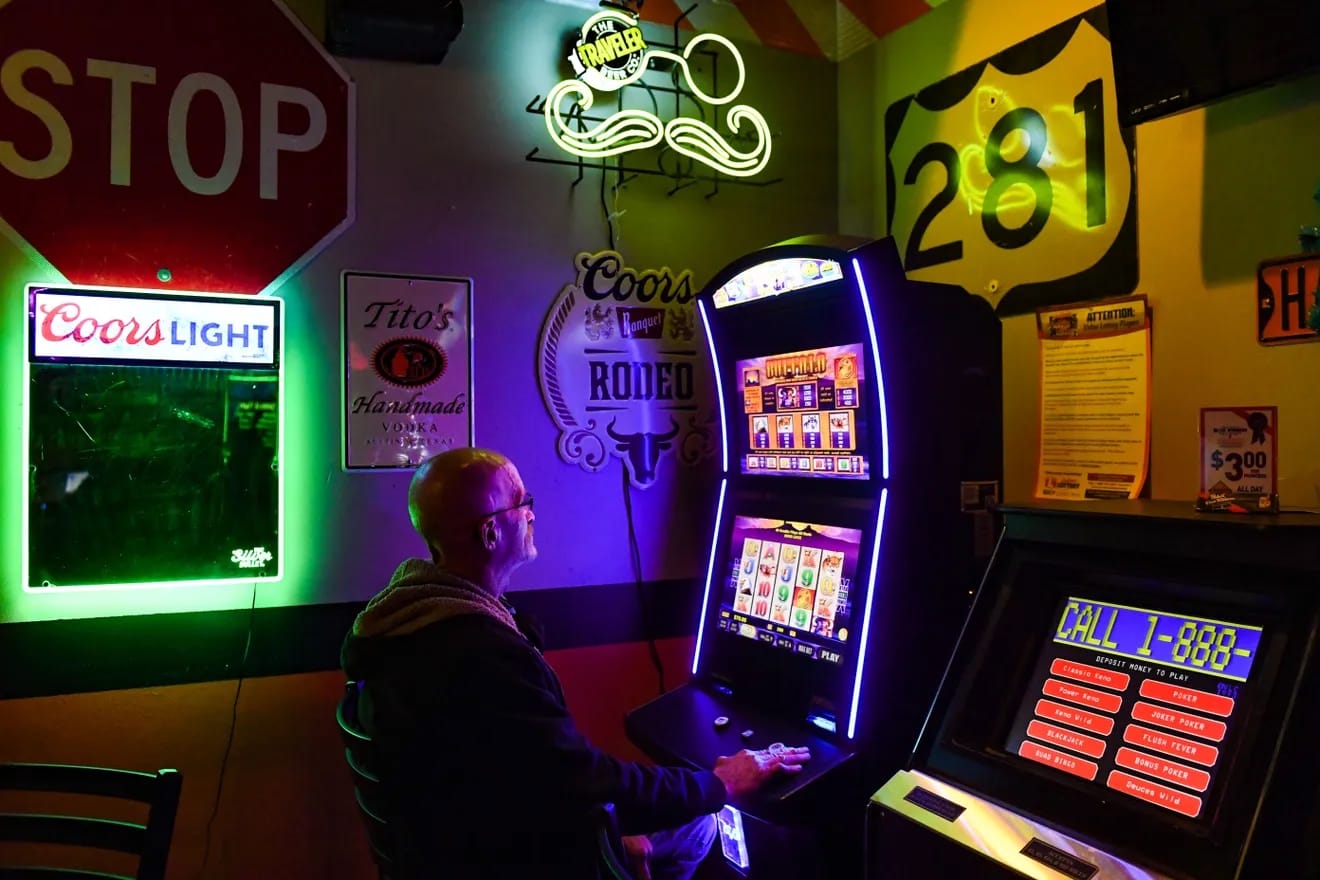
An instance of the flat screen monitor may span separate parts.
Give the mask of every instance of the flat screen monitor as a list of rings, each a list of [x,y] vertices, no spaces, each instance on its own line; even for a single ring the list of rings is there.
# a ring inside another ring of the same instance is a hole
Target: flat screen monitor
[[[1004,745],[1005,752],[1093,790],[1098,798],[1112,799],[1114,794],[1167,816],[1203,823],[1212,819],[1226,768],[1232,767],[1243,721],[1249,710],[1257,682],[1253,675],[1266,635],[1262,626],[1190,613],[1167,600],[1138,605],[1101,600],[1080,592],[1060,600],[1029,675]]]
[[[1123,126],[1148,121],[1320,68],[1320,58],[1310,40],[1295,35],[1314,35],[1320,27],[1320,8],[1315,3],[1294,0],[1107,0],[1106,7],[1113,58],[1119,120]]]
[[[749,475],[861,480],[870,478],[870,426],[866,403],[868,391],[863,344],[859,342],[774,354],[736,361],[736,375],[742,384],[743,416],[734,431],[740,445],[741,473]]]
[[[767,650],[786,651],[816,663],[842,664],[861,624],[858,603],[863,598],[856,582],[862,533],[859,529],[740,515],[734,516],[728,551],[729,571],[723,584],[718,626],[727,638],[743,638],[764,644]]]

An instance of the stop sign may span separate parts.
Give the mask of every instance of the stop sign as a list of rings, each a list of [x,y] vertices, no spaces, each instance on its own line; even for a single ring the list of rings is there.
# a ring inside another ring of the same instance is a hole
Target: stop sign
[[[11,0],[0,3],[0,221],[73,283],[257,293],[281,281],[351,223],[354,90],[346,74],[278,0]]]

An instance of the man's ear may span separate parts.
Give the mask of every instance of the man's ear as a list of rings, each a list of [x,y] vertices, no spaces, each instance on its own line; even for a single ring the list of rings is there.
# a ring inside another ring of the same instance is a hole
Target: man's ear
[[[483,524],[481,531],[483,546],[488,550],[493,550],[497,542],[497,529],[496,525],[492,519],[487,519]]]

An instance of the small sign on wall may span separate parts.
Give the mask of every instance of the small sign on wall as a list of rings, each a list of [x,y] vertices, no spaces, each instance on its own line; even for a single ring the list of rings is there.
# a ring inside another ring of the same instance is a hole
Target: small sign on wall
[[[1309,324],[1309,317],[1312,311],[1320,308],[1320,252],[1267,260],[1260,263],[1257,270],[1257,297],[1258,341],[1263,345],[1320,340],[1320,331]]]
[[[1278,412],[1275,406],[1251,407],[1207,407],[1201,409],[1200,437],[1201,441],[1201,487],[1196,507],[1202,511],[1276,513],[1278,506],[1277,484]]]
[[[547,410],[560,431],[558,450],[561,459],[593,473],[605,467],[613,455],[620,459],[634,486],[643,490],[655,482],[662,458],[673,455],[689,466],[715,453],[714,405],[706,347],[697,324],[690,271],[675,274],[669,268],[638,270],[627,266],[618,252],[578,253],[576,280],[563,288],[552,303],[542,329],[537,360],[540,387]]]
[[[345,469],[412,468],[445,449],[473,445],[471,314],[472,310],[472,284],[470,279],[345,272],[343,276],[344,377],[343,462]]]

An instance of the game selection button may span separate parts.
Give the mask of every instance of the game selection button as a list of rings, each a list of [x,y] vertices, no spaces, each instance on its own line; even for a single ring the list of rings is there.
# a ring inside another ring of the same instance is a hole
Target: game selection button
[[[1134,721],[1147,723],[1196,736],[1216,742],[1221,742],[1226,734],[1226,723],[1144,702],[1139,701],[1133,706],[1131,714]]]
[[[1171,811],[1194,818],[1200,814],[1202,803],[1201,798],[1169,788],[1163,785],[1139,778],[1120,770],[1112,770],[1106,782],[1109,788]]]
[[[1125,728],[1123,737],[1125,742],[1167,755],[1212,768],[1218,759],[1218,751],[1216,747],[1179,738],[1135,724],[1130,724]]]
[[[1035,714],[1044,719],[1058,722],[1107,737],[1114,729],[1114,719],[1048,700],[1042,699],[1037,702]]]
[[[1051,663],[1051,674],[1120,691],[1126,690],[1132,678],[1128,674],[1057,658]]]
[[[1228,697],[1148,679],[1142,682],[1140,688],[1140,696],[1205,712],[1216,716],[1229,717],[1234,709],[1235,701]]]
[[[1208,772],[1145,754],[1126,747],[1120,747],[1114,760],[1118,766],[1183,786],[1203,793],[1209,786],[1210,776]]]
[[[1094,780],[1099,769],[1095,763],[1025,740],[1019,747],[1018,754],[1022,757],[1043,764],[1087,780]]]
[[[1102,757],[1106,748],[1106,743],[1102,740],[1037,720],[1033,720],[1028,724],[1027,733],[1030,737],[1095,758]]]
[[[1047,678],[1042,690],[1045,695],[1109,713],[1115,713],[1122,707],[1122,701],[1119,696]]]

